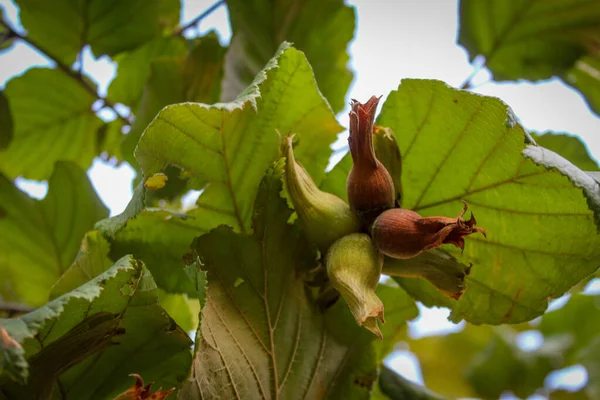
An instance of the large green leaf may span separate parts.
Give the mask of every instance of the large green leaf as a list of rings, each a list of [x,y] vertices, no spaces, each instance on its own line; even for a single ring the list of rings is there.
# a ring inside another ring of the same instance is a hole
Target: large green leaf
[[[572,68],[567,71],[564,81],[583,94],[584,97],[589,106],[596,114],[600,115],[600,56],[596,55],[597,56],[585,56],[578,60]]]
[[[179,386],[188,373],[191,360],[189,337],[168,316],[158,305],[155,286],[150,276],[144,274],[142,264],[128,256],[117,262],[113,267],[84,285],[36,310],[17,319],[0,319],[0,329],[4,330],[9,340],[0,346],[2,353],[0,360],[0,393],[10,398],[45,398],[42,393],[60,392],[64,398],[85,399],[108,399],[130,386],[129,373],[139,373],[146,379],[167,387]]]
[[[181,391],[181,399],[214,398],[254,398],[367,399],[377,375],[374,350],[372,346],[373,335],[355,323],[345,303],[341,301],[323,313],[318,310],[303,281],[309,269],[314,266],[315,256],[300,231],[287,222],[292,213],[280,193],[283,187],[281,178],[283,162],[279,161],[266,175],[256,199],[252,235],[237,234],[229,227],[221,226],[195,240],[193,248],[200,258],[202,267],[207,271],[209,284],[196,344],[196,353],[190,378]]]
[[[311,69],[303,54],[285,44],[262,72],[258,74],[253,84],[235,102],[216,104],[212,106],[196,103],[178,104],[164,108],[145,131],[136,149],[136,157],[146,178],[161,171],[168,165],[175,165],[181,168],[197,182],[208,183],[197,203],[198,209],[191,212],[190,224],[206,231],[220,224],[227,224],[242,232],[249,231],[253,203],[261,177],[267,168],[278,156],[279,137],[277,131],[282,133],[293,132],[298,135],[300,142],[296,155],[317,182],[321,181],[330,151],[329,146],[341,129],[326,102],[317,89]]]
[[[36,307],[47,302],[51,287],[72,263],[76,256],[85,233],[92,228],[96,221],[107,216],[108,211],[97,196],[84,171],[71,163],[56,163],[54,172],[49,181],[48,195],[41,201],[33,200],[15,187],[10,180],[0,175],[0,234],[3,238],[0,242],[0,274],[2,278],[0,294],[5,300],[23,302]]]
[[[515,323],[529,320],[542,314],[546,308],[548,299],[558,297],[579,281],[592,273],[599,267],[600,239],[594,224],[594,212],[598,225],[600,214],[600,186],[589,176],[556,154],[539,146],[527,145],[528,136],[516,122],[509,108],[499,100],[453,89],[438,81],[404,80],[397,90],[390,94],[377,121],[377,125],[391,127],[396,134],[403,158],[404,207],[415,210],[425,216],[438,215],[455,216],[461,210],[461,198],[470,204],[480,225],[488,231],[488,239],[474,235],[466,238],[465,253],[461,255],[450,249],[466,264],[473,263],[470,275],[466,278],[467,290],[458,302],[453,302],[452,321],[463,318],[474,323]]]
[[[160,35],[165,31],[175,26],[179,21],[180,4],[178,0],[160,0],[149,2],[134,0],[124,0],[116,2],[108,2],[101,0],[80,0],[76,4],[68,0],[60,0],[49,2],[42,0],[17,0],[16,2],[20,9],[20,18],[29,38],[50,54],[66,64],[70,64],[74,62],[78,53],[85,45],[89,45],[97,58],[105,54],[111,56],[121,52],[131,50]]]
[[[599,169],[598,164],[591,157],[584,142],[580,139],[578,137],[565,134],[548,133],[542,135],[536,134],[531,134],[537,144],[542,146],[559,154],[568,160],[583,171],[595,171]]]
[[[334,111],[339,112],[344,108],[346,93],[352,80],[353,74],[347,67],[349,59],[346,49],[353,38],[355,27],[355,14],[353,8],[344,4],[344,0],[301,0],[292,4],[282,3],[271,0],[227,0],[231,20],[233,35],[227,56],[225,79],[223,83],[223,99],[227,101],[232,100],[238,96],[252,80],[262,67],[275,53],[281,42],[290,41],[305,53],[313,68],[320,89],[331,105]]]
[[[97,231],[91,231],[86,234],[82,243],[80,251],[73,265],[63,274],[52,288],[50,296],[54,298],[69,292],[73,290],[106,271],[113,264],[108,256],[110,251],[110,243]],[[160,305],[177,323],[179,326],[187,332],[192,331],[195,327],[192,322],[193,318],[185,295],[165,293],[164,291],[158,289],[157,293]],[[188,286],[193,287],[192,284],[186,283]],[[183,282],[180,287],[184,286]]]
[[[485,57],[487,66],[496,80],[514,80],[521,79],[538,80],[563,75],[588,50],[592,50],[596,39],[600,33],[600,5],[597,1],[577,0],[538,1],[534,0],[492,0],[488,1],[470,0],[460,0],[460,29],[458,42],[467,49],[471,60],[480,55]]]
[[[111,242],[111,257],[116,258],[128,254],[132,254],[137,258],[143,259],[151,272],[157,284],[160,288],[172,293],[181,292],[195,296],[195,289],[186,275],[184,267],[183,256],[189,251],[189,247],[194,237],[208,231],[195,226],[200,221],[194,221],[193,218],[160,210],[145,210],[133,220],[129,221],[126,227],[115,236]]]
[[[198,207],[184,214],[158,210],[145,210],[134,221],[126,222],[142,210],[145,190],[142,185],[137,188],[132,202],[124,214],[102,222],[98,228],[112,238],[112,257],[132,253],[145,262],[161,288],[169,292],[185,292],[193,296],[193,290],[185,276],[182,260],[193,238],[209,231],[220,224],[227,224],[239,231],[250,230],[251,210],[260,180],[270,163],[278,157],[279,138],[276,129],[282,132],[294,131],[301,140],[296,154],[317,181],[322,179],[329,154],[329,145],[341,129],[316,87],[312,73],[303,55],[295,49],[284,46],[244,96],[233,103],[210,105],[187,103],[170,106],[164,109],[146,130],[137,148],[137,156],[145,176],[150,177],[169,164],[180,167],[197,184],[209,181],[198,201]]]
[[[115,103],[121,103],[130,107],[136,107],[140,99],[145,84],[151,72],[151,62],[160,58],[183,57],[187,54],[186,43],[185,38],[178,36],[155,39],[129,53],[125,53],[117,58],[118,66],[117,71],[117,75],[109,86],[107,95],[110,100]]]
[[[14,123],[14,136],[8,147],[0,152],[0,170],[11,179],[20,175],[32,179],[47,179],[52,172],[54,163],[58,160],[72,161],[84,168],[88,167],[95,154],[96,134],[103,122],[90,109],[96,98],[65,73],[57,69],[33,68],[21,75],[10,80],[6,86],[5,93],[9,101]]]
[[[90,231],[84,237],[77,257],[72,265],[64,272],[53,286],[49,297],[53,299],[73,290],[99,275],[111,267],[113,263],[108,257],[110,246],[107,240],[102,237],[98,231]]]

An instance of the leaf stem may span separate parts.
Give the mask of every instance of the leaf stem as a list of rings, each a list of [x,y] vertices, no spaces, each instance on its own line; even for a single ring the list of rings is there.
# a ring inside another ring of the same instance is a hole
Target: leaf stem
[[[183,35],[184,31],[188,29],[197,25],[200,21],[208,16],[217,9],[221,6],[225,4],[225,0],[221,0],[216,2],[211,6],[199,15],[186,24],[180,27],[173,32],[173,36],[178,36]]]
[[[473,67],[473,69],[471,73],[463,82],[460,86],[460,89],[467,90],[472,88],[472,81],[483,68],[485,65],[485,61],[480,63],[479,63]]]
[[[85,79],[83,75],[74,70],[52,55],[36,42],[29,37],[14,30],[9,24],[2,20],[0,20],[0,24],[6,28],[10,35],[28,44],[39,52],[45,57],[53,62],[59,70],[61,70],[75,80],[87,91],[104,104],[102,108],[106,107],[110,108],[123,123],[127,125],[131,125],[131,121],[116,110],[114,104],[104,97],[100,96],[90,82]]]
[[[18,303],[8,302],[0,302],[0,313],[7,313],[9,317],[15,314],[23,314],[28,313],[34,310],[32,307]]]

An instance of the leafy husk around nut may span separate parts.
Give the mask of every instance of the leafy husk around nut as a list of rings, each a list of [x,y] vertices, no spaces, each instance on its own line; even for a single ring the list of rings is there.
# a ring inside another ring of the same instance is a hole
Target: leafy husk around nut
[[[359,228],[359,221],[346,202],[334,195],[320,190],[300,163],[295,160],[292,143],[293,137],[289,135],[283,139],[282,150],[286,158],[285,179],[286,187],[300,222],[307,236],[324,254],[331,244],[340,238],[351,233],[358,232]]]
[[[383,263],[383,256],[376,248],[367,234],[353,233],[338,240],[331,246],[326,256],[326,263],[328,276],[333,287],[338,290],[346,302],[358,325],[363,326],[372,332],[381,339],[383,338],[377,322],[385,323],[384,316],[384,305],[378,297],[375,292],[380,276]]]

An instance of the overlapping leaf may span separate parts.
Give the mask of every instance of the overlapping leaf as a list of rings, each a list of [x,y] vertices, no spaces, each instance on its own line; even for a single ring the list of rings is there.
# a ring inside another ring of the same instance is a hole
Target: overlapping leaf
[[[347,66],[349,59],[346,49],[354,34],[355,24],[355,12],[341,0],[302,0],[290,5],[269,0],[227,0],[231,20],[233,35],[227,56],[225,79],[223,83],[223,99],[227,101],[232,100],[238,96],[252,80],[266,62],[272,57],[281,42],[290,41],[305,53],[313,68],[320,89],[331,105],[334,111],[339,112],[344,106],[346,93],[353,77]]]
[[[5,24],[0,24],[0,54],[5,51],[9,49],[14,41],[14,37],[10,33],[8,29],[3,25]],[[0,21],[7,23],[6,22],[4,14],[4,8],[0,5]]]
[[[546,133],[541,135],[537,134],[531,134],[537,144],[552,151],[556,152],[582,170],[587,171],[594,171],[599,170],[599,166],[591,157],[584,142],[580,139],[578,137],[565,134]]]
[[[496,80],[515,80],[523,78],[533,80],[546,79],[556,75],[562,75],[581,57],[596,46],[595,41],[600,33],[600,5],[597,1],[560,0],[551,2],[531,0],[495,0],[483,2],[476,0],[460,0],[460,22],[459,43],[469,51],[471,61],[480,54],[486,58],[486,64]]]
[[[304,398],[343,399],[368,398],[377,375],[371,333],[357,326],[344,303],[340,302],[322,314],[316,307],[303,282],[306,273],[315,263],[314,255],[296,227],[287,223],[292,212],[280,196],[282,188],[281,171],[283,163],[279,162],[266,175],[256,200],[252,235],[234,233],[231,228],[222,226],[196,239],[192,245],[208,275],[208,290],[196,344],[196,352],[191,377],[180,393],[181,399],[214,398]]]
[[[393,350],[396,343],[405,332],[406,328],[406,321],[416,318],[419,314],[418,309],[413,299],[400,287],[391,283],[384,283],[378,285],[376,293],[383,303],[385,307],[384,314],[386,323],[379,326],[383,335],[383,340],[374,343],[378,354],[378,362],[382,362],[387,355]]]
[[[49,2],[42,0],[18,0],[16,2],[20,9],[20,19],[31,40],[68,66],[74,62],[78,53],[85,45],[89,45],[94,54],[98,57],[105,54],[112,56],[121,52],[131,50],[159,36],[166,30],[173,28],[179,21],[180,2],[176,0],[161,0],[149,2],[126,0],[113,3],[100,0],[84,0],[75,4],[67,0],[60,0]]]
[[[566,305],[559,309],[548,313],[543,316],[539,329],[547,338],[565,336],[569,340],[571,345],[565,355],[565,361],[570,364],[576,363],[581,351],[592,344],[596,337],[600,329],[600,296],[594,295],[574,294]]]
[[[456,215],[460,211],[462,198],[469,203],[479,223],[488,233],[488,238],[468,237],[464,253],[459,259],[474,264],[466,280],[468,288],[459,302],[453,302],[452,320],[457,321],[463,318],[474,323],[514,323],[528,320],[542,314],[546,307],[548,298],[558,297],[576,283],[596,270],[600,256],[600,237],[594,224],[594,213],[600,215],[600,186],[589,176],[556,154],[539,146],[525,145],[526,135],[513,118],[510,109],[499,100],[452,89],[440,82],[432,81],[405,80],[387,99],[377,124],[391,127],[396,134],[403,158],[404,207],[415,210],[424,215]]]
[[[187,54],[186,41],[183,37],[178,36],[174,37],[163,37],[155,39],[129,53],[116,57],[116,61],[118,62],[117,75],[109,86],[107,95],[110,100],[115,103],[120,103],[132,108],[137,106],[139,101],[145,84],[151,73],[151,62],[160,58],[183,57]]]
[[[185,214],[174,214],[164,211],[146,210],[118,234],[113,244],[113,255],[132,253],[145,261],[160,287],[169,291],[189,291],[177,282],[186,282],[181,260],[193,238],[221,224],[231,225],[236,231],[249,232],[252,208],[260,180],[270,163],[278,157],[279,137],[277,132],[294,132],[301,141],[296,154],[317,182],[322,179],[329,154],[329,145],[341,129],[327,104],[317,89],[311,69],[302,53],[285,45],[245,94],[233,103],[210,105],[186,103],[169,106],[162,110],[145,132],[137,148],[136,155],[145,177],[161,171],[168,165],[178,166],[196,183],[208,183],[198,201],[197,208]],[[142,189],[127,215],[102,224],[105,232],[112,236],[123,227],[127,220],[138,212],[143,204]],[[163,190],[169,187],[170,179]]]
[[[535,81],[557,76],[582,93],[592,110],[600,114],[600,62],[597,57],[598,39],[600,32],[600,4],[596,1],[562,0],[549,2],[533,0],[495,0],[482,2],[475,0],[462,0],[460,4],[460,29],[458,42],[466,48],[472,61],[479,55],[485,57],[485,65],[492,73],[496,81],[526,79]]]
[[[567,71],[564,81],[583,94],[584,97],[589,106],[596,114],[600,115],[600,56],[596,55],[594,56],[587,56],[583,57],[576,62],[572,68]]]
[[[75,289],[101,274],[111,267],[113,263],[108,257],[110,246],[108,242],[100,235],[98,231],[90,231],[84,237],[77,257],[71,266],[64,272],[53,286],[50,294],[50,298],[54,299]]]
[[[11,179],[20,175],[32,179],[47,179],[51,173],[55,162],[59,160],[71,161],[84,168],[88,167],[95,154],[96,133],[103,122],[92,112],[91,107],[96,98],[65,73],[57,69],[33,68],[21,75],[10,80],[6,86],[5,93],[8,98],[14,124],[13,138],[8,147],[0,152],[0,170]]]
[[[10,180],[0,175],[0,233],[3,238],[0,242],[0,274],[2,278],[0,294],[5,300],[22,302],[34,306],[39,306],[48,301],[50,291],[52,286],[74,261],[85,233],[92,228],[95,222],[107,216],[108,212],[95,193],[84,171],[71,163],[57,163],[53,174],[49,181],[49,190],[47,196],[41,201],[33,200],[15,187]]]
[[[145,60],[146,64],[142,70],[143,81],[138,89],[137,85],[139,76],[130,87],[127,81],[115,81],[115,95],[119,96],[121,91],[140,101],[135,101],[136,113],[136,118],[129,133],[123,142],[122,151],[126,158],[132,165],[136,165],[133,155],[136,146],[142,133],[162,108],[168,105],[189,101],[211,104],[218,101],[220,92],[220,83],[223,73],[223,66],[225,49],[220,46],[217,35],[212,32],[205,36],[198,38],[188,44],[192,48],[189,52],[184,48],[185,53],[181,54],[179,50],[170,57],[160,57],[150,61],[142,58],[155,55],[144,53],[140,55],[122,60],[127,71],[135,72],[140,64]],[[179,45],[183,47],[185,43],[175,42]],[[168,48],[164,47],[163,52]]]
[[[102,399],[110,398],[130,386],[128,374],[136,372],[164,387],[177,387],[187,374],[191,359],[189,348],[190,341],[185,332],[181,331],[158,305],[155,286],[150,276],[144,275],[142,264],[126,256],[104,273],[82,286],[31,313],[17,319],[0,320],[0,328],[4,333],[0,348],[2,352],[0,359],[0,393],[10,398],[50,398],[53,390],[69,398]]]
[[[418,358],[425,385],[432,390],[456,398],[471,398],[476,397],[477,393],[471,385],[467,378],[467,367],[475,357],[483,351],[493,338],[493,329],[488,326],[479,327],[470,325],[460,332],[446,335],[424,337],[419,339],[408,340],[409,350],[415,354]]]

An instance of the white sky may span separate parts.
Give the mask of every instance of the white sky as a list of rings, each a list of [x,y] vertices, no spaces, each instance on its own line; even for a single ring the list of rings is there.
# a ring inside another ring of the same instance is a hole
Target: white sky
[[[465,50],[456,44],[457,28],[457,0],[354,0],[348,2],[357,8],[358,22],[355,39],[350,48],[355,78],[348,97],[364,100],[375,94],[385,96],[397,87],[402,78],[429,78],[442,80],[457,88],[473,71]],[[489,73],[484,69],[475,78],[476,92],[498,97],[511,106],[525,128],[540,132],[551,131],[568,133],[582,137],[594,157],[600,160],[600,119],[591,113],[580,95],[556,79],[536,84],[526,83],[510,83],[500,84],[489,82]],[[118,168],[96,160],[88,173],[99,195],[114,215],[125,209],[131,195],[132,169],[125,164]],[[0,87],[4,87],[6,80],[32,66],[50,66],[49,62],[26,45],[17,43],[10,52],[0,54]],[[421,315],[417,321],[410,324],[410,335],[417,337],[430,334],[460,330],[462,326],[447,322],[448,310],[438,309],[428,310],[421,306]],[[84,58],[84,69],[98,84],[103,95],[115,73],[115,65],[105,58],[95,61],[88,50]],[[225,7],[221,7],[199,25],[201,33],[213,28],[219,31],[224,42],[229,41],[230,31]],[[410,379],[422,383],[418,364],[409,352],[402,352],[388,362]],[[183,0],[182,22],[189,21],[213,4],[214,0]],[[34,196],[45,196],[45,186],[38,183],[19,180],[19,186]],[[18,27],[15,7],[9,0],[0,0],[11,22]],[[523,340],[524,347],[539,345],[539,339],[531,335]],[[339,115],[341,124],[347,127],[347,110]],[[345,133],[333,147],[345,146]],[[553,379],[553,384],[560,383],[560,377]],[[582,375],[581,368],[574,373]],[[567,378],[570,383],[575,378]]]

